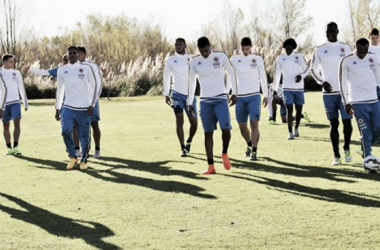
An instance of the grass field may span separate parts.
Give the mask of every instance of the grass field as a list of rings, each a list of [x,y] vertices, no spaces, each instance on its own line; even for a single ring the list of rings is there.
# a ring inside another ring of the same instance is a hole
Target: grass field
[[[245,143],[239,133],[233,109],[231,113],[233,121],[232,139],[229,153],[234,168],[230,171],[224,170],[219,155],[221,151],[221,133],[217,130],[215,137],[216,167],[218,174],[206,177],[199,174],[206,167],[202,126],[194,139],[191,156],[181,159],[175,131],[174,115],[162,98],[130,98],[101,102],[102,160],[90,160],[90,169],[86,171],[64,171],[67,160],[59,123],[54,120],[54,108],[51,101],[34,101],[22,121],[22,135],[20,146],[24,153],[24,157],[0,156],[0,249],[275,249],[380,249],[380,194],[379,175],[365,173],[361,166],[361,158],[355,152],[353,163],[335,167],[331,166],[332,154],[327,123],[320,93],[307,93],[305,109],[312,120],[309,124],[303,121],[300,130],[301,138],[288,142],[286,125],[267,126],[268,111],[263,109],[258,162],[250,162],[244,157]],[[359,144],[357,128],[355,124],[352,151],[356,151]],[[379,148],[375,148],[373,153],[379,155]],[[6,150],[2,142],[0,150]]]

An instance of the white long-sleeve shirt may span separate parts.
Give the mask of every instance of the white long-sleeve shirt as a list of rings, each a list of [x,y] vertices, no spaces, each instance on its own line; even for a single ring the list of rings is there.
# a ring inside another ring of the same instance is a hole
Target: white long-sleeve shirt
[[[346,56],[340,61],[339,72],[340,90],[343,104],[349,104],[372,103],[377,102],[378,100],[376,88],[380,85],[380,68],[379,61],[374,53],[369,53],[361,60],[355,53],[351,53]]]
[[[336,95],[340,94],[339,80],[339,76],[338,72],[340,60],[349,53],[352,51],[349,45],[338,41],[334,43],[328,42],[322,45],[317,47],[314,52],[311,69],[311,74],[318,84],[322,85],[324,81],[330,83],[332,90],[330,93],[326,92],[323,88],[323,95]]]
[[[192,55],[188,54],[180,55],[182,54],[175,53],[175,54],[166,59],[163,78],[164,90],[164,95],[169,96],[171,90],[184,95],[188,95],[188,88],[189,66],[189,62],[192,56]],[[172,87],[171,84],[171,79],[172,81]]]
[[[87,110],[89,106],[94,107],[98,98],[97,86],[94,73],[91,67],[87,64],[77,63],[72,64],[68,64],[63,66],[58,69],[58,85],[56,97],[56,109],[59,110],[62,108],[63,98],[65,99],[64,107],[74,110],[82,111]]]
[[[200,55],[193,57],[190,62],[189,85],[188,104],[192,105],[194,97],[196,86],[196,78],[198,77],[201,89],[200,97],[200,101],[204,101],[211,100],[217,98],[227,98],[228,91],[224,78],[225,71],[227,72],[230,78],[232,90],[232,94],[236,96],[237,90],[237,84],[235,72],[226,54],[222,52],[212,51],[208,57],[206,58]]]
[[[275,87],[274,88],[277,92],[280,81],[282,73],[283,79],[282,84],[283,90],[304,91],[304,81],[303,79],[307,76],[309,72],[309,68],[302,54],[294,52],[290,55],[283,54],[277,57],[276,62],[276,66],[274,80]],[[300,82],[296,83],[295,79],[297,75],[301,75],[302,78]]]
[[[370,52],[376,55],[379,61],[380,61],[380,47],[379,45],[375,46],[370,45],[369,48],[369,52]]]
[[[2,78],[0,74],[0,109],[3,110],[5,109],[6,100],[7,90],[6,85],[3,79]]]
[[[260,55],[252,54],[245,56],[244,54],[240,54],[232,57],[231,62],[236,73],[237,83],[239,87],[237,95],[238,97],[255,95],[260,94],[260,83],[264,97],[268,97],[268,86],[266,73],[264,63],[262,58]]]
[[[34,68],[30,68],[29,71],[34,74],[42,76],[50,76],[50,74],[48,70],[42,70]]]
[[[28,102],[22,76],[19,70],[13,69],[5,69],[3,66],[0,70],[0,74],[5,84],[5,86],[7,90],[6,98],[5,99],[5,105],[8,105],[16,103],[20,103],[20,96],[22,100],[24,105],[24,108],[28,108]]]

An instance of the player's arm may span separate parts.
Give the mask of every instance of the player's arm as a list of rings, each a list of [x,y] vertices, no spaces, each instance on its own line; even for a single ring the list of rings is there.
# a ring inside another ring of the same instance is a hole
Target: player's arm
[[[192,115],[195,111],[194,110],[193,103],[195,96],[196,86],[196,82],[197,72],[191,60],[190,62],[190,66],[188,84],[188,96],[187,103],[189,110],[189,111]]]
[[[310,72],[312,76],[319,85],[323,85],[322,86],[326,92],[331,92],[332,90],[331,84],[324,80],[321,74],[320,73],[320,61],[321,63],[320,57],[317,52],[317,49],[314,50],[313,57]]]
[[[348,69],[345,62],[345,58],[344,58],[342,59],[341,59],[339,67],[339,83],[342,100],[342,101],[345,106],[346,113],[353,114],[352,107],[348,100],[348,86],[347,82],[348,76]]]
[[[57,78],[57,82],[58,82],[57,86],[56,97],[56,111],[55,118],[58,122],[60,119],[60,111],[62,107],[64,96],[64,81],[61,75],[61,69],[58,69]]]
[[[277,92],[279,87],[280,79],[281,79],[282,67],[280,61],[280,56],[278,56],[276,60],[275,72],[274,74],[273,91],[274,89],[273,96],[275,98],[277,98]]]
[[[1,77],[0,78],[0,120],[3,116],[3,113],[5,106],[7,91],[7,89],[5,83]]]
[[[262,58],[260,56],[259,64],[259,68],[258,66],[259,72],[259,76],[262,90],[264,98],[263,101],[264,108],[265,107],[268,105],[268,99],[269,91],[267,79],[267,75],[266,74],[264,62]]]
[[[90,85],[89,93],[91,98],[91,103],[88,109],[87,115],[90,116],[94,113],[93,112],[95,106],[98,99],[97,87],[98,85],[96,81],[96,77],[91,65],[88,65],[87,71],[86,75]]]
[[[306,77],[309,73],[309,68],[310,68],[308,64],[307,64],[303,55],[301,55],[302,59],[301,60],[301,67],[302,73],[296,77],[296,82],[299,82]],[[309,63],[310,65],[310,62]]]
[[[170,65],[167,59],[165,65],[164,69],[163,82],[164,88],[165,102],[169,105],[171,105],[171,100],[169,96],[170,94],[170,86],[171,76],[172,70]]]
[[[98,65],[94,64],[90,64],[91,69],[95,79],[96,87],[97,98],[98,100],[102,92],[98,93],[100,92],[102,88],[102,80],[100,70]]]
[[[49,70],[43,70],[32,68],[31,67],[28,71],[34,74],[41,76],[50,76]]]
[[[103,74],[103,72],[101,68],[99,67],[101,66],[96,65],[96,68],[98,72],[97,71],[99,78],[98,93],[98,100],[100,97],[102,92],[103,84],[102,78]]]
[[[25,111],[29,110],[28,109],[28,101],[24,85],[23,80],[23,78],[20,71],[16,70],[17,78],[17,82],[20,93],[20,95],[23,101]]]
[[[377,57],[375,57],[374,64],[375,65],[374,68],[374,72],[378,88],[379,86],[380,88],[380,63]]]
[[[236,103],[237,87],[238,89],[237,83],[236,74],[234,69],[231,63],[226,54],[223,53],[222,56],[225,70],[226,70],[230,79],[232,94],[229,101],[231,107],[232,106]]]

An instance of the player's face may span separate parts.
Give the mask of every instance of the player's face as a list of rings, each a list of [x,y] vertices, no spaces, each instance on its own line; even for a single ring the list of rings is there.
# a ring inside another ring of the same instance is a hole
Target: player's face
[[[243,52],[244,56],[247,56],[251,54],[253,52],[251,52],[252,50],[252,46],[242,46],[242,54]]]
[[[78,60],[78,51],[74,49],[70,49],[69,51],[68,49],[68,54],[69,62],[72,64],[76,63]]]
[[[8,69],[13,68],[14,68],[14,58],[11,58],[7,59],[4,63],[4,67]]]
[[[358,46],[357,44],[356,52],[357,56],[361,59],[363,59],[368,53],[369,46],[367,45],[364,46],[359,44]]]
[[[187,47],[185,43],[182,41],[176,41],[175,46],[175,51],[179,54],[184,54],[185,52],[186,47]]]
[[[79,51],[78,54],[78,59],[80,62],[84,62],[85,60],[85,55],[86,57],[85,53],[84,53],[81,51]]]
[[[339,31],[337,27],[333,26],[329,26],[326,31],[326,36],[328,40],[328,41],[332,42],[336,42],[337,41],[337,37],[339,33]]]
[[[211,50],[210,45],[205,46],[204,48],[198,47],[200,54],[205,58],[209,58],[207,57],[211,54]]]
[[[371,45],[376,46],[379,44],[379,36],[371,35],[370,38]]]
[[[288,44],[285,48],[285,51],[287,55],[293,54],[292,53],[294,50],[293,46],[289,45]]]

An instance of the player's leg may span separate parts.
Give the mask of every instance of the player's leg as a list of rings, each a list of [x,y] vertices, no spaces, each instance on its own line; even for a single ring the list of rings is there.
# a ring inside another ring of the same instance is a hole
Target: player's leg
[[[190,153],[192,140],[196,133],[198,127],[197,110],[196,102],[196,98],[195,97],[193,103],[194,113],[192,114],[191,115],[188,111],[188,107],[186,105],[186,99],[185,102],[185,110],[188,116],[189,122],[190,123],[189,136],[186,142],[186,149],[187,153]]]
[[[14,141],[13,150],[13,154],[17,155],[21,155],[22,154],[20,148],[19,150],[18,143],[20,138],[21,130],[21,120],[20,118],[16,118],[13,120],[14,126],[13,137]]]
[[[80,147],[79,136],[77,127],[74,125],[73,131],[72,135],[74,140],[75,145],[76,155],[78,158],[81,158],[82,156],[80,149]]]
[[[100,115],[99,102],[97,102],[95,106],[93,114],[91,117],[91,124],[95,146],[95,151],[93,155],[93,158],[100,158],[100,148],[101,132],[99,124],[100,119]]]
[[[75,119],[75,112],[77,112],[64,107],[62,110],[61,115],[61,127],[63,139],[69,154],[70,160],[69,164],[68,164],[66,169],[70,170],[74,168],[77,161],[77,159],[74,140],[72,135],[74,127]]]
[[[230,130],[232,129],[230,120],[230,116],[229,112],[227,99],[222,99],[217,101],[217,103],[214,108],[214,113],[216,117],[219,122],[220,127],[222,131],[222,137],[223,145],[222,156],[223,164],[226,170],[228,170],[231,168],[231,164],[228,155],[228,150],[231,137],[231,134]]]
[[[91,129],[90,122],[91,124],[91,119],[92,118],[87,115],[87,111],[79,111],[75,112],[75,120],[77,125],[79,136],[82,152],[82,156],[80,162],[80,169],[83,170],[87,169],[87,161],[89,154],[90,146],[90,142],[91,132],[90,134]]]
[[[293,130],[293,112],[294,96],[292,92],[293,91],[285,91],[283,92],[284,96],[284,104],[286,108],[287,115],[286,116],[288,128],[289,136],[288,135],[288,140],[290,140],[294,139]]]
[[[334,157],[332,164],[333,165],[340,165],[341,163],[341,156],[339,150],[339,136],[340,138],[338,127],[339,129],[339,105],[337,105],[336,98],[337,95],[323,95],[323,100],[327,118],[329,120],[330,124],[330,140],[332,144],[333,149]]]
[[[183,111],[185,108],[184,103],[183,105],[182,95],[181,95],[177,93],[172,93],[171,97],[172,99],[172,107],[175,114],[176,120],[176,131],[177,135],[181,148],[181,157],[185,157],[187,155],[186,146],[185,148],[184,129],[183,130],[184,120]]]
[[[13,151],[11,143],[10,123],[10,121],[6,120],[6,122],[3,118],[3,133],[7,148],[5,155],[9,155],[13,154]]]
[[[206,155],[207,156],[208,168],[202,173],[205,175],[211,174],[215,174],[216,173],[214,165],[213,150],[213,132],[216,128],[216,118],[214,114],[214,108],[213,110],[214,103],[200,102],[200,115],[204,131],[205,139],[204,143],[205,147]]]
[[[214,167],[213,150],[213,132],[205,132],[205,148],[207,159],[208,165],[208,169],[203,172],[204,175],[213,174],[217,173],[216,172]]]
[[[272,101],[272,113],[273,121],[276,122],[277,114],[277,102],[275,98],[273,98]]]
[[[257,96],[252,96],[250,101],[248,105],[249,115],[250,119],[251,133],[250,135],[252,143],[252,151],[251,155],[250,160],[254,161],[257,160],[257,152],[259,139],[260,135],[259,130],[259,123],[261,112],[261,99],[260,95],[255,95]]]
[[[247,144],[247,148],[245,154],[246,157],[250,157],[252,150],[252,143],[249,129],[248,128],[247,123],[248,115],[249,115],[248,111],[244,97],[238,97],[235,107],[235,113],[237,121],[238,121],[240,132],[242,136]]]
[[[296,91],[295,93],[294,91],[295,97],[295,106],[296,110],[295,125],[294,137],[299,137],[299,127],[302,116],[302,110],[304,103],[304,92],[302,91]]]
[[[344,142],[344,146],[343,146],[345,157],[345,161],[347,162],[351,162],[352,158],[350,150],[350,146],[352,134],[353,132],[353,128],[351,120],[352,120],[352,115],[348,114],[345,110],[344,106],[341,100],[341,95],[337,96],[337,105],[339,105],[339,108],[342,119],[343,126]]]

